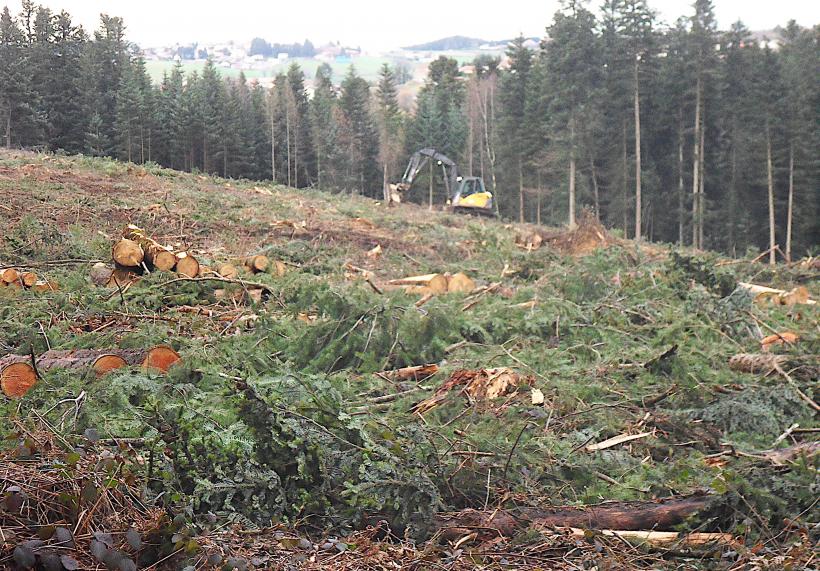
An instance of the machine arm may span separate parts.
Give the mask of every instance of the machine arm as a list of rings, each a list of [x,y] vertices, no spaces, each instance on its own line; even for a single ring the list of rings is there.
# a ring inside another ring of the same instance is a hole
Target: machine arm
[[[445,178],[448,194],[452,193],[456,187],[458,176],[458,170],[456,164],[446,156],[431,148],[426,148],[418,151],[412,155],[399,186],[401,190],[408,190],[421,170],[427,165],[428,161],[433,160],[440,163],[445,174]]]

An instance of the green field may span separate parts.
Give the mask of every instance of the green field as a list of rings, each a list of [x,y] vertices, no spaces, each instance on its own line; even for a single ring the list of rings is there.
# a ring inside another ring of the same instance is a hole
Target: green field
[[[245,76],[250,79],[254,78],[275,77],[278,73],[285,72],[292,63],[297,63],[302,69],[309,80],[314,78],[317,69],[322,62],[312,58],[293,58],[283,63],[264,62],[271,67],[264,70],[244,70]],[[394,59],[388,58],[362,56],[354,59],[352,63],[355,67],[357,73],[369,81],[376,81],[379,68],[385,63],[394,63]],[[149,74],[153,81],[160,82],[164,73],[169,73],[176,63],[170,61],[147,61],[146,66]],[[351,63],[334,63],[330,64],[333,71],[334,82],[338,83],[348,71]],[[185,61],[181,63],[186,73],[194,71],[201,71],[205,63],[204,61]],[[225,77],[237,77],[241,70],[226,67],[218,67],[219,72]]]

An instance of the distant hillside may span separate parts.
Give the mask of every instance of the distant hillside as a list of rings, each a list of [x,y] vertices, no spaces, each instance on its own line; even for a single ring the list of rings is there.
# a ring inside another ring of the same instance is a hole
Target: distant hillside
[[[412,51],[443,51],[452,50],[475,49],[487,43],[485,40],[461,36],[452,36],[425,43],[403,48]]]

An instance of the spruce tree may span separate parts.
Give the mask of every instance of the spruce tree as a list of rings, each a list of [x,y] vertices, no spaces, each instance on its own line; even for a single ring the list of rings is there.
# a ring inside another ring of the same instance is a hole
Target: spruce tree
[[[347,182],[347,188],[372,197],[377,197],[382,193],[376,191],[380,186],[381,174],[378,164],[378,133],[371,111],[370,84],[358,75],[352,65],[341,84],[341,93],[339,101],[339,107],[343,115],[345,123],[350,132],[351,150],[346,158],[348,162],[347,172],[351,175]]]
[[[376,94],[377,112],[377,119],[379,134],[379,158],[382,168],[382,180],[385,205],[388,201],[388,185],[398,169],[398,164],[404,145],[403,120],[398,103],[395,76],[389,65],[384,63],[380,71]]]
[[[310,103],[310,119],[312,123],[316,162],[316,178],[318,188],[323,189],[337,188],[336,173],[333,165],[338,162],[337,131],[337,126],[335,122],[334,108],[336,107],[336,95],[332,80],[332,68],[326,63],[318,67],[314,83],[314,96]]]
[[[35,108],[31,105],[36,99],[27,69],[27,59],[24,46],[24,35],[6,6],[0,15],[0,133],[2,144],[7,147],[15,145],[28,145],[38,142],[39,134]]]

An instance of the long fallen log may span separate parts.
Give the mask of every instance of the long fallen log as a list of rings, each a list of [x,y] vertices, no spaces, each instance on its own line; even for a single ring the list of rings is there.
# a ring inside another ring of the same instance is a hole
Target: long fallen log
[[[411,293],[420,293],[424,294],[428,293],[439,294],[443,294],[448,292],[448,278],[441,274],[429,274],[425,275],[413,276],[391,280],[386,285],[397,286],[404,286],[405,290]]]
[[[729,366],[732,371],[766,375],[779,370],[787,372],[789,376],[795,379],[810,381],[820,378],[820,359],[815,356],[805,355],[801,356],[779,355],[768,353],[743,353],[732,356],[729,360]]]
[[[54,369],[69,369],[83,371],[93,371],[96,377],[101,377],[113,370],[127,366],[139,365],[149,370],[165,372],[175,363],[181,359],[177,352],[168,346],[161,345],[146,349],[101,349],[53,350],[45,352],[37,358],[33,367],[30,356],[18,355],[10,355],[0,358],[0,385],[4,394],[10,397],[17,398],[24,396],[37,382],[37,374]]]
[[[172,248],[160,244],[146,234],[144,230],[130,223],[123,232],[123,238],[130,240],[139,244],[143,251],[145,260],[151,269],[162,271],[169,271],[173,269],[176,263],[176,258]]]
[[[817,305],[817,301],[810,298],[807,288],[803,286],[799,286],[789,291],[745,282],[738,282],[738,287],[746,290],[752,295],[755,302],[759,304],[771,303],[775,305],[784,305],[791,306],[797,304]]]
[[[670,498],[654,501],[613,502],[583,507],[523,508],[515,510],[503,510],[485,511],[469,509],[451,513],[438,514],[435,518],[435,525],[445,539],[455,539],[476,531],[485,537],[502,536],[510,537],[531,526],[548,527],[565,527],[590,529],[647,530],[668,531],[689,517],[707,508],[715,497],[707,495],[695,495],[681,498]]]

